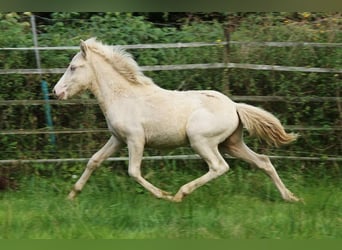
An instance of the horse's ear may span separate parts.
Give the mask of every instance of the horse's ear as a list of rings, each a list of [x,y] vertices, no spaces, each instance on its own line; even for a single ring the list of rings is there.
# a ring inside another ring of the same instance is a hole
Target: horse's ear
[[[80,40],[80,47],[83,57],[86,58],[87,50],[88,49],[86,43],[82,40]]]

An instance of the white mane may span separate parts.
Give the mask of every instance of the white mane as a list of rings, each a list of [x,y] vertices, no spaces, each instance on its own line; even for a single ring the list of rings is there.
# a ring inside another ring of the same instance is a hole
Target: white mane
[[[113,68],[123,76],[130,82],[140,84],[154,84],[152,80],[144,75],[136,61],[134,60],[132,55],[119,46],[113,46],[105,45],[98,41],[94,38],[91,38],[85,41],[88,48],[93,52],[103,57],[107,62],[111,64]]]

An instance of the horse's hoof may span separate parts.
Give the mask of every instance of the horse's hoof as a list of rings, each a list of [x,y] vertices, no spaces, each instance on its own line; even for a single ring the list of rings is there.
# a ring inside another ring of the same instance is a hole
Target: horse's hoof
[[[162,196],[168,196],[172,197],[172,193],[170,192],[166,192],[168,191],[161,190]]]
[[[67,200],[73,201],[75,198],[77,194],[75,191],[71,191],[67,197]]]
[[[183,198],[183,196],[177,195],[175,195],[172,199],[173,202],[177,202],[178,203],[182,202]]]
[[[299,198],[294,195],[294,194],[291,193],[284,199],[288,202],[304,202],[304,200]]]

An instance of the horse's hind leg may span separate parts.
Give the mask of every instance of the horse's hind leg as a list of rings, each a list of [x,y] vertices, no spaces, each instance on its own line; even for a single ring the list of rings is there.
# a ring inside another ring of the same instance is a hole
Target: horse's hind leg
[[[94,154],[88,162],[87,166],[81,177],[79,179],[74,186],[71,192],[69,193],[68,198],[70,200],[74,199],[77,194],[82,190],[85,184],[91,175],[92,173],[101,163],[115,152],[121,148],[121,144],[116,138],[112,136],[108,141],[99,151]]]
[[[223,174],[229,170],[229,166],[228,165],[221,155],[218,150],[217,145],[211,145],[210,140],[206,139],[204,140],[196,140],[196,143],[191,143],[191,147],[205,160],[209,167],[209,171],[207,173],[200,177],[182,186],[176,194],[172,200],[176,202],[181,202],[184,197],[192,192],[199,187],[216,178]]]
[[[278,175],[276,171],[269,158],[265,155],[261,155],[254,152],[249,148],[245,144],[242,139],[242,128],[240,125],[235,133],[223,143],[219,146],[221,151],[226,152],[230,155],[244,160],[256,166],[265,172],[272,180],[281,194],[281,195],[284,200],[292,202],[299,201],[299,199],[288,190]]]

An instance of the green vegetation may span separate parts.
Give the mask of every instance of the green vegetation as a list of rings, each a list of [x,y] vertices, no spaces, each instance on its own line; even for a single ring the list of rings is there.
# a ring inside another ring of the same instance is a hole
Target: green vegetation
[[[288,204],[282,201],[274,186],[261,172],[235,166],[230,173],[199,189],[179,204],[157,199],[145,191],[128,176],[123,168],[109,170],[108,166],[100,169],[91,179],[80,196],[74,202],[66,201],[66,195],[73,181],[71,176],[62,180],[57,170],[53,177],[29,176],[22,180],[20,190],[0,194],[0,239],[50,238],[59,239],[80,238],[91,239],[109,238],[113,239],[160,238],[176,238],[195,239],[204,238],[237,239],[330,239],[341,238],[342,202],[341,184],[323,168],[319,170],[327,172],[320,181],[308,173],[289,170],[279,172],[285,182],[298,194],[305,199],[305,203]],[[146,171],[152,181],[158,185],[162,185],[169,190],[175,190],[180,183],[199,175],[201,171],[178,167],[169,169],[151,168]],[[233,166],[239,162],[233,161]]]

